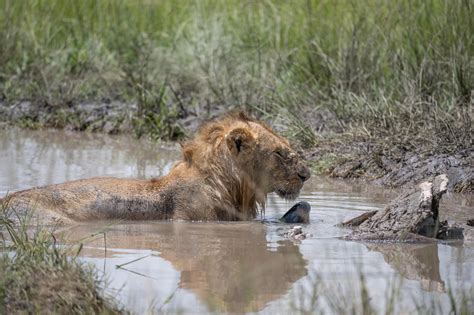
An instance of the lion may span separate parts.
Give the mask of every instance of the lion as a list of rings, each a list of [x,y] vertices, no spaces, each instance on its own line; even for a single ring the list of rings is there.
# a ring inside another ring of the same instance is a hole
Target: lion
[[[204,220],[240,221],[253,219],[264,209],[267,194],[275,192],[281,197],[292,201],[297,197],[304,184],[310,177],[310,171],[299,156],[290,146],[289,142],[265,124],[241,112],[226,115],[208,122],[201,127],[193,139],[182,144],[182,159],[175,164],[169,174],[163,177],[149,180],[123,179],[104,177],[91,178],[34,188],[14,193],[5,198],[9,208],[16,214],[34,209],[35,216],[45,223],[65,224],[83,221],[114,219],[137,220]]]

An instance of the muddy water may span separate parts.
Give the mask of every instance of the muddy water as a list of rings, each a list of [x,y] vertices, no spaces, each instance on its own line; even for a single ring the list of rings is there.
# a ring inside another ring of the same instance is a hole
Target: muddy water
[[[334,225],[364,211],[382,208],[397,192],[348,182],[314,178],[307,183],[299,199],[308,201],[312,207],[310,224],[304,227],[313,236],[299,243],[285,240],[281,235],[286,226],[259,221],[234,223],[142,222],[96,222],[92,224],[63,228],[59,233],[70,242],[81,240],[86,244],[80,259],[95,265],[108,282],[107,292],[116,297],[125,308],[137,313],[162,311],[191,313],[232,312],[290,313],[298,309],[310,309],[311,294],[315,288],[325,288],[321,294],[321,306],[332,312],[360,296],[360,274],[364,277],[374,307],[383,312],[387,306],[387,296],[393,287],[400,288],[397,306],[399,312],[414,312],[417,303],[440,303],[442,310],[449,310],[448,287],[456,291],[474,282],[474,246],[467,244],[366,244],[343,241],[337,238],[349,232]],[[150,178],[166,173],[180,155],[175,145],[168,146],[122,137],[52,131],[2,131],[0,133],[0,197],[13,190],[95,176],[109,176]],[[451,195],[442,202],[443,215],[451,220],[462,220],[474,214],[473,198]],[[292,205],[270,194],[265,219],[279,217]]]

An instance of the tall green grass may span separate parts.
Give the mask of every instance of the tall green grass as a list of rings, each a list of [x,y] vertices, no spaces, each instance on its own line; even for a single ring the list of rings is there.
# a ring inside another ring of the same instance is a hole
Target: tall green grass
[[[320,0],[273,1],[201,0],[182,1],[162,0],[85,0],[81,1],[67,0],[0,0],[0,89],[6,100],[29,99],[40,100],[54,106],[62,106],[84,100],[100,100],[115,99],[139,103],[139,117],[145,117],[151,126],[169,125],[173,121],[192,112],[207,113],[217,106],[228,107],[244,106],[269,115],[273,119],[285,117],[287,129],[296,137],[301,135],[308,146],[317,143],[315,132],[324,129],[346,131],[356,127],[370,137],[379,132],[390,135],[395,131],[409,136],[424,130],[447,136],[447,141],[463,147],[469,141],[460,130],[473,130],[471,125],[474,82],[474,3],[465,0],[365,1],[350,0],[342,1]],[[321,112],[326,113],[323,120],[307,119]],[[168,127],[159,132],[171,133]],[[148,131],[140,124],[141,132]]]

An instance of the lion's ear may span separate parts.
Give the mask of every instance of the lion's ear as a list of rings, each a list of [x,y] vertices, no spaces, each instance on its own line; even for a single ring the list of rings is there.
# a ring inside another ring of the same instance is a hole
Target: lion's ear
[[[235,128],[226,135],[226,142],[229,149],[232,154],[236,156],[244,152],[247,152],[255,146],[255,139],[253,135],[249,130],[242,128]]]

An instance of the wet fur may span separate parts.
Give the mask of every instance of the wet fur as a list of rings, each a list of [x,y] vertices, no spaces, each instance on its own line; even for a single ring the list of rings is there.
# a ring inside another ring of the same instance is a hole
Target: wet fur
[[[273,191],[285,198],[291,199],[297,196],[304,182],[309,176],[309,171],[290,147],[288,141],[275,133],[266,125],[253,119],[241,112],[219,118],[202,126],[194,139],[182,144],[183,159],[177,162],[169,174],[161,178],[150,180],[143,180],[108,178],[92,178],[35,188],[15,193],[6,198],[10,209],[20,212],[26,212],[33,209],[41,221],[63,223],[92,220],[109,219],[145,220],[154,219],[215,220],[248,220],[256,217],[260,208],[264,210],[266,194]]]

